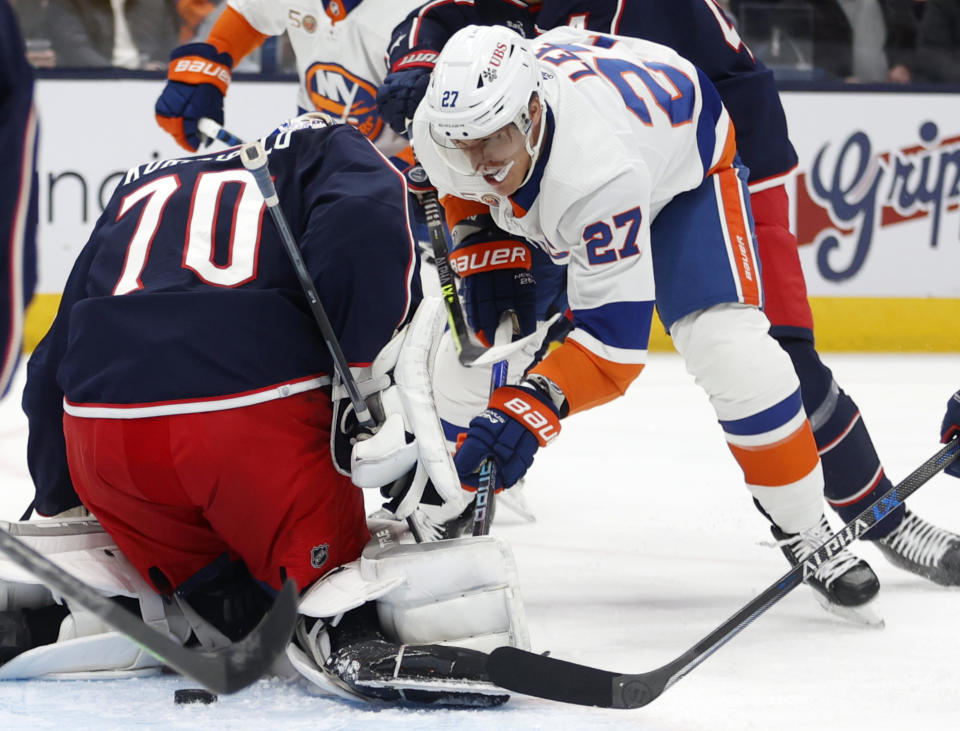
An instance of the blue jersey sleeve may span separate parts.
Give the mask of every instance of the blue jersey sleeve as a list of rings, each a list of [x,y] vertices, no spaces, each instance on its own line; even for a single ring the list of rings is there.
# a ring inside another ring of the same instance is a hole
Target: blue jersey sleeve
[[[24,45],[14,13],[7,0],[0,0],[0,189],[3,193],[0,197],[0,397],[6,394],[17,366],[22,345],[24,310],[32,297],[36,281],[37,180],[35,170],[37,126],[33,103],[33,72],[26,60]]]
[[[716,87],[736,129],[738,147],[742,160],[750,169],[750,181],[754,182],[782,175],[797,165],[797,154],[789,140],[786,120],[772,72],[743,43],[734,27],[713,0],[632,0],[626,3],[615,0],[545,0],[537,19],[538,28],[543,30],[562,25],[575,25],[602,32],[640,38],[669,46],[699,67]]]

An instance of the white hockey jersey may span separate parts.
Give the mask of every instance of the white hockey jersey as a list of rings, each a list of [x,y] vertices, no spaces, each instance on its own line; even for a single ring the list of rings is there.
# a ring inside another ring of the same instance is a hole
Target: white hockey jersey
[[[393,29],[421,0],[294,0],[287,2],[272,0],[229,0],[228,4],[241,14],[253,28],[265,35],[287,34],[296,58],[300,83],[298,103],[304,109],[321,111],[356,126],[386,154],[392,154],[406,146],[406,141],[394,133],[380,116],[376,103],[376,93],[387,72],[387,49]]]
[[[567,294],[574,314],[627,305],[651,312],[655,296],[649,228],[661,209],[680,193],[698,188],[714,166],[731,164],[735,151],[733,127],[714,87],[694,65],[665,46],[633,38],[600,35],[566,27],[550,30],[531,42],[541,68],[548,127],[531,177],[512,197],[502,197],[492,192],[480,176],[462,176],[446,166],[432,145],[422,103],[414,119],[413,142],[416,155],[440,193],[484,202],[497,225],[544,248],[558,264],[569,264]],[[647,345],[623,347],[592,328],[577,328],[568,337],[605,360],[625,364],[643,364]]]

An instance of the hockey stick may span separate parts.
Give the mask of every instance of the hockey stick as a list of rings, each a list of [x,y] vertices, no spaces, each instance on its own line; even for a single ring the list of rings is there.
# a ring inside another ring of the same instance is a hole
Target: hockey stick
[[[474,505],[474,520],[472,530],[472,536],[480,536],[489,534],[494,514],[495,489],[497,470],[496,462],[491,458],[486,458],[480,468],[478,485]],[[492,364],[490,393],[506,384],[508,372],[508,360],[502,360]],[[497,329],[495,337],[495,344],[499,344],[502,339],[511,336],[513,332],[513,315],[508,312],[502,319]]]
[[[455,279],[449,261],[441,210],[436,190],[432,188],[426,173],[419,164],[407,169],[406,176],[410,189],[419,199],[424,210],[441,291],[446,307],[451,332],[460,362],[466,366],[471,365],[485,352],[485,348],[473,340],[457,295]]]
[[[209,140],[217,139],[230,146],[242,145],[243,141],[223,128],[224,127],[211,118],[203,117],[198,120],[197,127],[199,133]]]
[[[243,146],[240,157],[245,168],[252,173],[280,235],[287,253],[296,271],[299,282],[320,329],[337,371],[346,388],[355,410],[358,421],[364,427],[373,428],[375,423],[361,394],[324,309],[282,209],[270,174],[268,156],[263,146],[258,140]]]
[[[261,678],[284,651],[291,638],[297,617],[297,592],[294,583],[288,580],[269,611],[255,628],[241,641],[215,651],[202,651],[185,648],[165,634],[153,629],[124,607],[99,593],[6,531],[0,529],[0,551],[62,596],[77,603],[129,638],[140,647],[183,675],[189,677],[213,692],[228,694],[241,690]]]
[[[623,674],[576,664],[508,647],[497,648],[491,654],[487,664],[488,674],[494,683],[511,691],[562,702],[610,708],[630,709],[645,706],[686,675],[817,570],[820,565],[866,533],[920,487],[960,456],[960,440],[954,439],[901,482],[879,498],[818,548],[803,562],[797,565],[695,645],[674,660],[652,671],[636,674]]]

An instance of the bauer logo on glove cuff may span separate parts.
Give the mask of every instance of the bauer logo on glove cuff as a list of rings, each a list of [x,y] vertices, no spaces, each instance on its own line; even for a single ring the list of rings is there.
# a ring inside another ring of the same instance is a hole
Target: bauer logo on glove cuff
[[[556,414],[549,410],[548,406],[522,390],[508,387],[504,387],[496,390],[491,398],[490,407],[507,413],[522,424],[538,439],[540,446],[544,446],[557,437],[560,431],[560,421]]]
[[[450,264],[460,277],[464,277],[483,272],[504,269],[531,269],[531,256],[528,248],[524,245],[514,241],[491,241],[467,246],[455,251],[450,257]]]
[[[416,51],[408,54],[397,60],[390,71],[397,71],[405,69],[418,67],[430,69],[434,67],[438,54],[433,51]]]
[[[227,85],[231,82],[231,71],[227,66],[213,62],[198,56],[187,56],[171,61],[168,73],[169,80],[178,82],[194,84],[207,83],[215,85],[222,93],[226,92]]]

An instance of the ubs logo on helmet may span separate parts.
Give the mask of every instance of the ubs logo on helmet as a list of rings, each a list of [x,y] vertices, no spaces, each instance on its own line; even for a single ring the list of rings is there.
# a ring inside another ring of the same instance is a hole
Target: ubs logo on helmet
[[[359,77],[337,64],[318,62],[311,65],[305,73],[305,83],[308,94],[312,103],[317,110],[343,120],[356,127],[370,140],[375,140],[380,134],[383,128],[383,121],[379,115],[375,100],[376,94],[376,87],[368,81]]]

